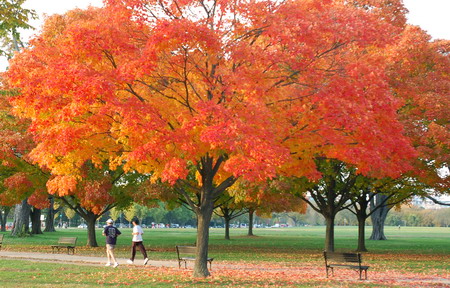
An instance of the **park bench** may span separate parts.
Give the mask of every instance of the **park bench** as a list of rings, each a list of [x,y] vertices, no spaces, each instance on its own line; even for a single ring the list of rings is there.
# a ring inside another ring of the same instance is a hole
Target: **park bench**
[[[359,279],[362,280],[362,271],[366,272],[365,273],[365,279],[367,279],[367,271],[370,266],[365,266],[361,265],[362,261],[362,257],[360,253],[344,253],[328,252],[324,251],[324,256],[326,268],[327,278],[329,274],[328,271],[331,270],[333,276],[334,274],[334,268],[345,268],[357,270],[359,271]]]
[[[75,252],[75,247],[77,239],[77,237],[60,237],[57,245],[51,245],[52,249],[52,253],[55,253],[55,251],[60,251],[60,249],[67,249],[67,252],[69,255],[71,250],[72,252],[72,256]]]
[[[184,262],[185,264],[185,268],[187,268],[187,261],[194,261],[196,260],[195,255],[196,255],[197,247],[195,246],[176,246],[179,268],[181,268],[181,263]],[[210,270],[212,264],[213,258],[207,258],[207,262],[208,261],[210,265]]]
[[[5,234],[0,234],[0,251],[2,246],[4,235]]]

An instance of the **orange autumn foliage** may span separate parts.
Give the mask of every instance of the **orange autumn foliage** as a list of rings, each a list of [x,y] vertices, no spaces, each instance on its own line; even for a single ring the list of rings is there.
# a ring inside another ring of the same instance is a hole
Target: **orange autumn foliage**
[[[440,191],[447,191],[450,186],[449,177],[439,172],[441,168],[449,167],[450,159],[450,126],[449,122],[450,94],[450,40],[437,40],[430,43],[430,36],[418,27],[408,26],[403,32],[397,44],[391,47],[388,51],[389,60],[388,73],[390,84],[396,96],[402,99],[405,103],[400,112],[400,119],[404,125],[407,136],[411,138],[412,142],[419,154],[418,159],[415,163],[414,175],[418,177],[420,181],[429,185]]]
[[[34,207],[41,209],[49,208],[50,204],[49,198],[49,194],[47,193],[46,189],[37,189],[35,192],[28,197],[28,201],[27,202]]]
[[[19,203],[24,199],[28,198],[28,202],[36,207],[46,207],[48,204],[47,195],[44,188],[47,175],[35,165],[34,166],[28,154],[35,146],[31,135],[25,131],[31,122],[11,115],[11,107],[8,102],[9,92],[4,90],[5,94],[0,95],[0,195],[0,205],[11,206]],[[2,90],[7,87],[0,86]]]
[[[239,181],[228,190],[228,194],[233,197],[233,201],[238,206],[254,210],[258,216],[271,217],[271,214],[275,212],[294,212],[305,213],[307,208],[307,203],[297,196],[293,194],[294,190],[289,183],[278,180],[274,180],[256,185],[243,181]]]
[[[48,18],[40,34],[31,43],[31,47],[14,56],[7,78],[11,87],[20,89],[20,93],[11,102],[17,115],[32,119],[30,130],[37,144],[30,157],[57,176],[81,178],[84,163],[90,162],[97,167],[107,164],[111,170],[121,167],[127,172],[134,171],[151,176],[153,181],[161,180],[177,187],[198,216],[197,257],[194,275],[208,276],[206,263],[208,228],[215,200],[239,178],[255,184],[277,176],[307,177],[315,181],[321,177],[313,160],[319,157],[340,160],[356,168],[358,173],[375,177],[397,177],[414,167],[410,160],[418,156],[397,112],[406,104],[404,97],[398,97],[391,81],[392,58],[405,30],[405,10],[400,0],[327,0],[321,1],[305,0],[275,1],[228,0],[214,1],[104,0],[105,7],[75,10]],[[198,187],[192,187],[199,202],[191,202],[182,180],[198,173]]]
[[[113,186],[111,178],[107,175],[93,169],[89,170],[84,165],[83,170],[83,177],[77,178],[78,177],[60,175],[51,177],[47,183],[47,188],[50,194],[53,194],[62,197],[66,196],[75,198],[82,208],[95,214],[100,215],[106,205],[115,203],[116,199],[112,196],[111,191]],[[92,174],[92,171],[94,171],[99,174]]]
[[[31,130],[38,144],[31,155],[40,164],[51,169],[53,175],[77,175],[85,162],[89,160],[98,165],[107,159],[112,169],[125,162],[125,169],[147,173],[152,172],[154,177],[172,183],[187,176],[189,165],[198,163],[200,158],[207,154],[213,157],[226,156],[225,164],[219,167],[216,181],[233,175],[251,181],[261,181],[278,173],[315,178],[320,177],[313,160],[316,155],[339,159],[358,167],[360,173],[382,176],[396,176],[411,167],[405,159],[415,155],[395,113],[402,104],[392,93],[386,73],[387,56],[378,51],[395,44],[402,29],[402,6],[396,1],[390,6],[398,15],[390,18],[386,17],[391,12],[378,1],[357,1],[362,5],[348,5],[347,1],[288,1],[276,4],[270,1],[220,1],[214,11],[196,1],[168,2],[161,7],[157,1],[132,0],[124,1],[108,0],[104,8],[73,11],[48,18],[41,34],[32,41],[32,48],[17,55],[12,62],[8,75],[10,86],[21,88],[21,94],[12,101],[16,113],[32,119]],[[199,13],[192,15],[187,12],[198,9]]]

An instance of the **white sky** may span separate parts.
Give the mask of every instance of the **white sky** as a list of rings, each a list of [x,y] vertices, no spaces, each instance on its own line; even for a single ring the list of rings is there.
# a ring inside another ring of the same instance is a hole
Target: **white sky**
[[[435,39],[446,39],[450,40],[450,0],[403,0],[406,7],[409,11],[408,20],[409,24],[417,25],[426,31]],[[102,0],[29,0],[25,3],[24,7],[35,10],[38,14],[40,19],[29,23],[37,29],[37,30],[25,33],[23,32],[24,40],[39,31],[39,26],[41,25],[44,14],[51,15],[56,13],[61,14],[68,10],[76,8],[85,8],[90,5],[95,6],[102,6]],[[6,59],[3,56],[0,60],[0,71],[3,71],[7,65]]]
[[[450,0],[403,0],[405,7],[409,10],[408,19],[408,24],[418,25],[435,39],[446,39],[450,40]]]

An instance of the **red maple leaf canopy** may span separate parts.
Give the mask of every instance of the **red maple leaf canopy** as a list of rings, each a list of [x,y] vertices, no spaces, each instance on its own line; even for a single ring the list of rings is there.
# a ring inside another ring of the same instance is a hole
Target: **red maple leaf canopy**
[[[49,167],[54,175],[78,175],[83,164],[88,160],[100,165],[108,160],[112,169],[123,164],[126,170],[135,170],[172,183],[187,176],[191,165],[198,165],[203,156],[224,159],[216,174],[222,180],[229,176],[242,177],[250,181],[264,180],[279,173],[299,176],[318,177],[313,158],[320,156],[336,158],[357,166],[361,173],[394,176],[409,168],[404,159],[415,155],[398,122],[396,112],[402,103],[393,97],[386,74],[386,55],[377,52],[389,45],[393,45],[402,27],[400,18],[381,17],[383,11],[366,9],[364,5],[350,5],[345,1],[188,1],[107,0],[104,8],[77,10],[48,18],[40,35],[31,42],[31,48],[23,51],[14,58],[7,76],[11,86],[21,88],[21,93],[12,101],[16,114],[33,119],[31,130],[38,144],[31,156],[43,166]]]

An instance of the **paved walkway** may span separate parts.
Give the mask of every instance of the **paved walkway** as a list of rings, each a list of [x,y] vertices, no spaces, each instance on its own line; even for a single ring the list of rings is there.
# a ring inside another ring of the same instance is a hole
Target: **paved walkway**
[[[4,251],[0,251],[0,258],[6,258],[28,260],[42,261],[47,262],[60,262],[77,264],[92,265],[98,265],[106,263],[106,257],[99,257],[79,255],[69,255],[65,253],[56,253],[54,254],[50,253],[22,252],[8,251],[2,250]],[[151,260],[151,258],[147,265],[150,265],[158,267],[178,267],[178,261],[171,261]],[[120,265],[131,265],[125,262],[129,259],[117,258],[117,260]],[[133,265],[143,265],[143,259],[136,259]]]
[[[0,250],[0,258],[16,259],[33,261],[50,262],[57,262],[67,264],[92,265],[105,265],[107,260],[106,253],[104,257],[80,255],[71,255],[62,252],[53,254],[54,253],[23,252]],[[260,267],[245,267],[248,265],[224,263],[219,263],[215,262],[213,266],[218,269],[223,268],[239,270],[245,268],[248,270],[267,270]],[[146,266],[163,267],[171,267],[178,268],[178,261],[174,260],[154,260],[150,258]],[[143,259],[139,258],[135,259],[134,264],[129,264],[126,262],[129,258],[116,258],[120,266],[121,265],[137,265],[135,266],[143,265]],[[276,271],[277,270],[285,270],[286,268],[275,269],[271,268],[270,270]],[[188,263],[188,267],[193,268],[193,262]]]

